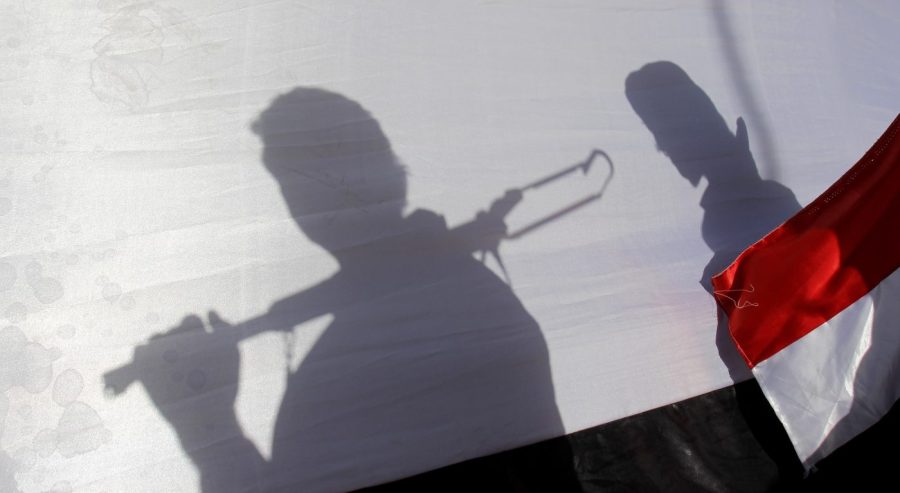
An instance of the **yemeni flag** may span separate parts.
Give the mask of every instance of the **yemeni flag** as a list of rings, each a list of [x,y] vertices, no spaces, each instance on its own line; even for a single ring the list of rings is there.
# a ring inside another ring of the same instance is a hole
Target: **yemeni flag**
[[[740,255],[726,270],[713,278],[716,299],[728,316],[730,333],[785,428],[802,463],[808,469],[838,447],[877,422],[900,397],[900,207],[900,115],[861,160],[815,201]]]

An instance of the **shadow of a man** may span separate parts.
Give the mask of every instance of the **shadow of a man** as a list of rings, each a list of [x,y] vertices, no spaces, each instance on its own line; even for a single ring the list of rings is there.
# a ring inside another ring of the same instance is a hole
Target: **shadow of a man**
[[[135,359],[166,359],[141,380],[200,472],[203,491],[311,491],[347,489],[348,484],[374,484],[420,472],[423,454],[431,464],[450,464],[499,450],[513,440],[526,444],[564,434],[555,400],[547,347],[539,326],[508,286],[471,254],[495,246],[505,232],[503,218],[522,197],[510,191],[471,222],[450,230],[440,215],[421,209],[405,216],[407,176],[378,122],[357,102],[323,89],[299,88],[276,98],[253,125],[264,144],[263,162],[279,186],[290,213],[304,234],[334,257],[340,268],[333,276],[274,304],[264,316],[232,327],[210,313],[211,332],[197,316],[135,352]],[[290,332],[299,324],[330,313],[332,321],[289,377],[275,426],[271,459],[266,460],[244,436],[233,413],[239,356],[234,346],[241,339],[269,330]],[[536,471],[533,457],[518,457],[471,484],[431,485],[442,489],[487,487],[495,491],[576,491],[570,451],[556,449]]]
[[[713,296],[711,277],[724,269],[744,250],[800,210],[801,206],[791,190],[776,182],[762,179],[750,150],[747,128],[742,118],[738,118],[734,134],[707,94],[676,64],[664,60],[647,64],[626,78],[626,95],[632,107],[653,135],[658,149],[668,157],[680,175],[696,188],[705,178],[707,185],[699,203],[704,212],[701,228],[702,238],[713,254],[702,272],[699,283]],[[717,307],[718,321],[715,340],[719,355],[734,382],[744,382],[733,387],[734,399],[748,428],[767,456],[779,470],[777,481],[793,481],[799,478],[801,468],[787,435],[752,376],[730,336],[726,316]],[[725,427],[737,426],[730,433],[739,433],[743,425],[730,424]]]
[[[800,210],[800,205],[791,190],[779,183],[761,178],[750,150],[747,128],[742,118],[738,118],[735,133],[731,131],[707,94],[678,66],[670,62],[662,61],[649,64],[630,74],[626,81],[626,95],[633,108],[654,136],[658,150],[668,157],[681,175],[696,188],[704,178],[708,184],[699,203],[704,212],[701,229],[703,240],[714,254],[702,272],[699,282],[712,295],[711,277],[723,270],[745,249]],[[750,378],[749,370],[734,348],[723,315],[720,311],[716,341],[720,355],[735,382]]]

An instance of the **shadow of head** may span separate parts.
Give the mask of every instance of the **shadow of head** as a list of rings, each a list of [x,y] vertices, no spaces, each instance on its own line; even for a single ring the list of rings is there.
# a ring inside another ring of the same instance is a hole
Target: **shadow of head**
[[[265,166],[279,184],[281,192],[294,220],[309,238],[330,251],[357,243],[401,220],[406,197],[406,176],[377,120],[358,103],[339,94],[316,88],[297,88],[277,97],[253,124],[253,131],[262,139],[264,146],[262,158]]]
[[[735,152],[736,140],[711,100],[703,90],[693,82],[686,72],[677,65],[666,60],[648,64],[627,76],[626,83],[626,95],[633,108],[654,136],[657,148],[669,158],[682,176],[696,187],[702,177],[714,173],[718,158],[726,156]]]

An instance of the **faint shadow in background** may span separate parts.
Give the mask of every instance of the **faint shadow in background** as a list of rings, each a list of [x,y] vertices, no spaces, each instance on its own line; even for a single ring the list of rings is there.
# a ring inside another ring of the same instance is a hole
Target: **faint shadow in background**
[[[776,182],[762,179],[750,150],[748,132],[743,119],[738,118],[734,134],[706,94],[678,65],[664,61],[646,65],[627,77],[626,94],[633,108],[654,136],[658,150],[668,157],[681,175],[696,188],[704,178],[707,184],[699,204],[704,212],[701,229],[703,239],[713,253],[700,278],[700,284],[712,294],[711,277],[724,269],[746,248],[800,210],[800,206],[791,190]],[[724,316],[720,311],[716,342],[721,357],[735,381],[745,380],[751,376],[746,365],[738,354],[728,333]]]
[[[706,93],[676,64],[666,61],[647,64],[626,78],[626,95],[632,106],[654,137],[658,150],[667,156],[680,174],[695,188],[704,178],[707,184],[699,204],[704,212],[701,229],[702,238],[714,254],[702,272],[699,282],[712,295],[711,277],[724,269],[745,249],[800,210],[800,205],[791,190],[776,182],[761,179],[750,148],[746,123],[738,117],[734,134]],[[779,468],[781,481],[797,480],[802,469],[786,433],[756,383],[752,381],[733,387],[737,404],[749,429],[765,452]],[[719,309],[715,338],[720,357],[727,367],[733,380],[738,383],[753,377],[740,356],[729,334],[724,313]]]

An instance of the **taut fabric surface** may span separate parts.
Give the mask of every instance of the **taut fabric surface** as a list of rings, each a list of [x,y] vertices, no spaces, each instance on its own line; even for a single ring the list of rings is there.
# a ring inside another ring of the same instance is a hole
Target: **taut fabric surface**
[[[899,8],[888,3],[653,1],[536,0],[507,2],[165,0],[15,1],[0,1],[0,392],[0,491],[179,492],[284,489],[339,491],[364,487],[582,430],[732,385],[751,377],[718,318],[708,279],[839,177],[897,114]]]

